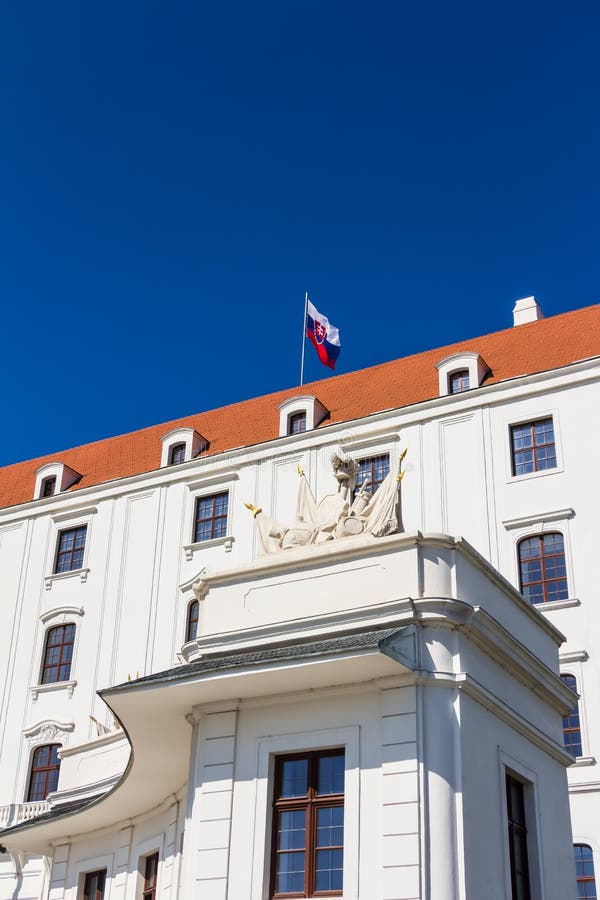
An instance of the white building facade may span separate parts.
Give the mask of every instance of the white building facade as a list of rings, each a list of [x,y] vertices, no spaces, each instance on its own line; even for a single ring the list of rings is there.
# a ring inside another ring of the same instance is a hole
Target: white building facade
[[[2,589],[0,751],[0,898],[254,900],[293,896],[430,900],[594,897],[594,870],[600,873],[599,675],[594,638],[599,624],[592,567],[599,497],[592,456],[600,389],[600,307],[545,319],[531,297],[515,306],[515,328],[400,361],[77,450],[0,471],[0,566]],[[393,521],[368,512],[393,479],[397,486]],[[351,485],[332,473],[331,456],[345,462]],[[336,516],[309,520],[313,499]],[[367,512],[355,500],[366,478]]]

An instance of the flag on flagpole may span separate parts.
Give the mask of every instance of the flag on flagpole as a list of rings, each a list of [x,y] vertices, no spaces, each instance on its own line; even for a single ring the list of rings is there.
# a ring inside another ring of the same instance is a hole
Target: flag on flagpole
[[[317,311],[315,307],[308,299],[306,317],[306,335],[310,340],[317,351],[320,361],[333,370],[340,351],[340,340],[338,328],[330,324],[328,318]]]

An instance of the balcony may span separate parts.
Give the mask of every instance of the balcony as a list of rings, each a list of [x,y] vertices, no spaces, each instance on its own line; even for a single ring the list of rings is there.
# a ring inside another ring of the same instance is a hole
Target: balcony
[[[8,828],[44,814],[50,810],[50,805],[47,800],[30,802],[0,806],[0,829]]]

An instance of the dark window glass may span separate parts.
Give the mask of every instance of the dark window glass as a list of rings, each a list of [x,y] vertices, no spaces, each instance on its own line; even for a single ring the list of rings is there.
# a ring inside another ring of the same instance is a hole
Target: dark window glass
[[[552,417],[536,421],[512,426],[510,430],[511,442],[512,472],[515,476],[553,468],[557,466],[555,442]]]
[[[197,635],[199,616],[199,602],[196,600],[190,603],[188,610],[188,615],[186,631],[186,641],[190,641],[195,639]]]
[[[582,747],[580,721],[578,703],[576,702],[574,706],[566,717],[563,718],[563,738],[565,747],[574,757],[578,757],[582,756]],[[577,694],[577,685],[576,678],[570,674],[564,674],[560,676],[567,686]]]
[[[468,390],[470,386],[469,370],[465,369],[450,374],[448,378],[449,394],[455,394]]]
[[[567,599],[568,591],[563,536],[559,533],[547,533],[520,540],[518,547],[520,590],[526,599],[535,604]]]
[[[169,464],[173,465],[181,463],[185,461],[186,443],[178,443],[171,446],[169,453]]]
[[[87,525],[77,527],[59,532],[59,535],[54,573],[60,573],[75,570],[82,568],[85,546],[87,530]]]
[[[506,782],[508,829],[512,900],[531,900],[527,846],[527,833],[525,811],[524,784],[507,773]]]
[[[597,900],[597,896],[592,849],[588,845],[576,844],[574,848],[577,891],[577,900]]]
[[[56,476],[51,476],[43,479],[41,489],[41,497],[43,498],[55,495],[56,487]]]
[[[31,802],[45,800],[48,794],[56,790],[58,783],[60,764],[58,756],[59,744],[50,744],[37,747],[32,756],[27,801]]]
[[[156,900],[157,892],[157,876],[159,856],[158,852],[146,857],[144,863],[144,887],[142,893],[143,900]]]
[[[321,751],[278,758],[276,762],[273,823],[272,897],[292,896],[313,897],[342,894],[343,884],[344,808],[344,751]]]
[[[205,541],[226,536],[227,530],[228,498],[228,492],[198,498],[196,502],[194,541],[199,542]]]
[[[46,639],[41,678],[41,684],[47,684],[57,682],[68,681],[70,676],[75,630],[75,624],[65,624],[49,629]]]
[[[96,871],[87,873],[84,881],[83,900],[103,900],[105,893],[106,869]]]
[[[367,458],[359,461],[359,468],[356,479],[356,486],[357,490],[368,482],[366,488],[373,495],[389,473],[390,467],[389,454],[383,454],[378,456]]]
[[[304,433],[306,430],[306,412],[298,412],[289,416],[288,423],[288,434],[295,434]]]

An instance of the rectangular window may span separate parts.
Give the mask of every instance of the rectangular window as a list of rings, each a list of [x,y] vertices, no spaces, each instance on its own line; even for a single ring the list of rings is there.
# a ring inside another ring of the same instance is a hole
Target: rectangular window
[[[169,452],[169,465],[174,465],[179,464],[185,461],[186,445],[185,443],[179,443],[171,446]]]
[[[469,389],[470,385],[469,369],[452,372],[448,377],[448,385],[449,393],[452,394],[463,392]]]
[[[272,878],[271,894],[272,898],[340,896],[343,888],[344,806],[344,785],[345,763],[344,751],[338,749],[278,757],[276,761],[273,812]]]
[[[157,892],[157,878],[159,855],[157,851],[145,858],[144,865],[144,887],[142,893],[142,900],[156,900]]]
[[[552,416],[541,420],[510,426],[512,469],[513,477],[534,472],[546,470],[557,466],[555,442]]]
[[[84,882],[83,895],[83,900],[104,900],[105,893],[106,869],[86,873]]]
[[[298,434],[306,432],[306,412],[299,412],[290,415],[288,421],[288,434]]]
[[[366,484],[366,489],[373,495],[390,472],[390,461],[389,454],[382,454],[377,456],[367,458],[358,461],[359,468],[356,479],[356,486],[357,490]]]
[[[225,537],[227,533],[228,492],[200,497],[196,499],[194,541],[199,542],[207,541],[218,538]]]
[[[56,476],[51,476],[46,478],[42,482],[41,493],[41,497],[44,498],[55,495],[56,485]]]
[[[55,565],[54,570],[55,574],[79,569],[83,567],[83,562],[87,530],[87,525],[83,525],[78,527],[59,532]]]
[[[527,843],[527,832],[525,814],[525,799],[524,784],[507,772],[506,777],[506,786],[509,848],[510,860],[511,890],[511,900],[531,900]]]

